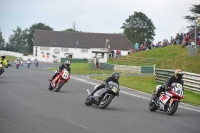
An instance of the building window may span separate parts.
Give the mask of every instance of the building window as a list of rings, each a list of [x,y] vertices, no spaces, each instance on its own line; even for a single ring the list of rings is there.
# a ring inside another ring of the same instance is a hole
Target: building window
[[[40,47],[40,51],[50,51],[50,48],[48,47]]]
[[[67,48],[61,48],[61,51],[64,52],[68,52],[70,50]]]
[[[81,49],[81,53],[88,53],[88,49]]]

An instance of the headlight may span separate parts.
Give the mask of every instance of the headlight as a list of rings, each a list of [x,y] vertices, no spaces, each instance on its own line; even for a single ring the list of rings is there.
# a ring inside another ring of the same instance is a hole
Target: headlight
[[[116,94],[118,91],[119,90],[115,87],[113,87],[112,89]]]

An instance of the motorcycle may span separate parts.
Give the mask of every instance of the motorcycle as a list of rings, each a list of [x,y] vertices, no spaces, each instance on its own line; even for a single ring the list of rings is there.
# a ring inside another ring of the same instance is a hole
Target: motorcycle
[[[155,90],[153,90],[152,97],[150,101],[149,102],[149,110],[152,111],[160,110],[161,111],[167,112],[168,115],[172,115],[177,111],[179,103],[181,99],[184,99],[183,86],[181,84],[177,83],[172,83],[171,88],[170,86],[169,91],[164,92],[163,91],[160,95],[156,100],[153,100],[153,97],[156,95]],[[160,86],[162,85],[158,85],[157,87],[156,85],[156,91]]]
[[[91,96],[90,93],[89,89],[87,89],[88,95],[86,98],[85,103],[88,106],[90,106],[94,104],[98,106],[99,106],[100,109],[105,109],[111,102],[113,98],[117,95],[118,95],[119,91],[119,87],[118,84],[112,81],[110,81],[106,87],[101,89],[97,91]]]
[[[35,66],[38,67],[38,61],[34,61]]]
[[[18,60],[16,63],[16,68],[18,69],[20,65],[20,62]]]
[[[3,72],[3,66],[1,62],[0,65],[0,76]]]
[[[31,64],[31,61],[28,60],[27,63],[27,67],[29,68]]]
[[[51,90],[55,89],[55,92],[58,92],[62,87],[65,83],[67,83],[70,78],[70,75],[68,71],[66,70],[68,69],[63,69],[54,79],[54,81],[53,79],[49,85],[49,90]]]

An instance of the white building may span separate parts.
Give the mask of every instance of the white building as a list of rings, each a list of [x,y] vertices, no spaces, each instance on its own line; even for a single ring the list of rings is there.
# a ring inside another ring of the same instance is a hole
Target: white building
[[[56,31],[40,30],[36,30],[35,33],[34,41],[33,46],[33,55],[35,59],[36,57],[39,61],[52,62],[56,59],[59,63],[61,58],[71,57],[72,58],[85,59],[83,58],[90,59],[99,58],[99,62],[107,62],[108,56],[108,52],[112,50],[116,51],[118,49],[122,50],[121,51],[121,55],[124,56],[128,54],[129,49],[134,47],[133,46],[132,44],[124,35],[120,34],[110,34],[94,33],[74,32]]]

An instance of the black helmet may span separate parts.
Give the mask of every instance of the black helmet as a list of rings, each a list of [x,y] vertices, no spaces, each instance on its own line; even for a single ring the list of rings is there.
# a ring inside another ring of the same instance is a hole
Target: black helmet
[[[177,79],[181,79],[183,75],[183,72],[179,69],[177,69],[174,74],[174,75],[176,78]]]
[[[70,61],[68,60],[67,59],[64,63],[65,67],[69,67],[70,65]]]
[[[118,82],[120,75],[120,74],[116,72],[115,71],[112,75],[112,78],[116,79]]]

